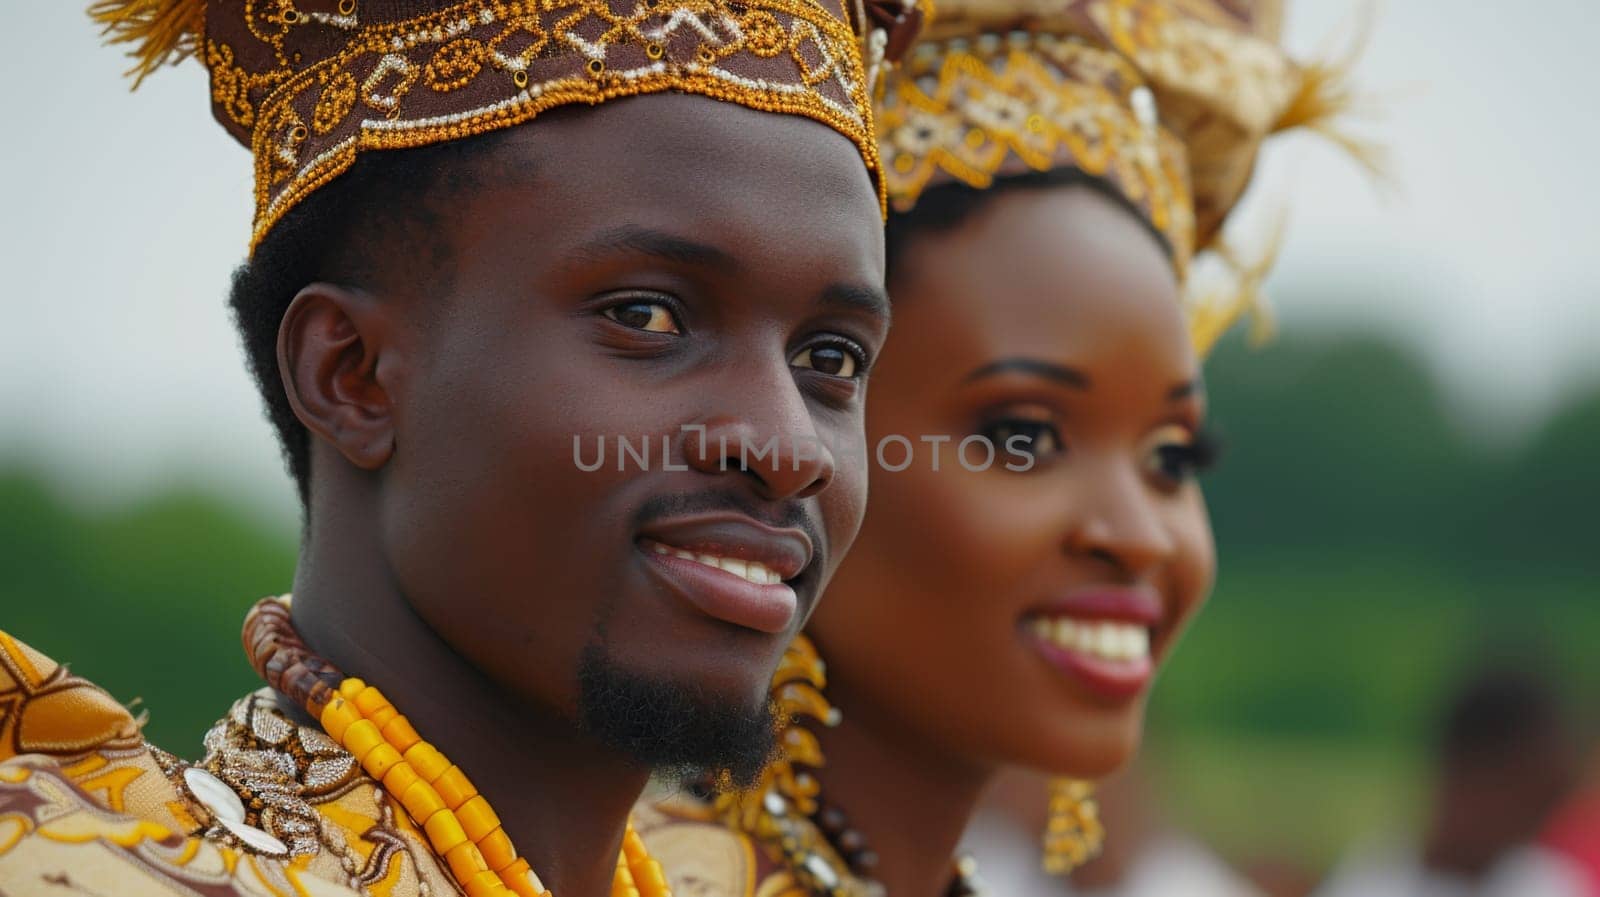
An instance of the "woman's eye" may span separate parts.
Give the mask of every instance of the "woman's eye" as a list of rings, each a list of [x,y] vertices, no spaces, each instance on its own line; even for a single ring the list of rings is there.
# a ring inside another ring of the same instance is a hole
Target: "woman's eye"
[[[813,346],[802,350],[791,359],[791,366],[812,369],[831,376],[850,379],[856,378],[863,365],[862,361],[854,350],[840,345],[825,344]]]
[[[681,333],[676,317],[668,305],[658,302],[633,301],[612,306],[601,311],[606,317],[618,323],[631,328],[654,333],[673,334]]]
[[[1204,432],[1196,433],[1185,427],[1175,425],[1163,428],[1152,435],[1145,461],[1147,469],[1157,477],[1172,484],[1179,484],[1189,481],[1215,465],[1218,454],[1218,444],[1214,437]]]
[[[1059,429],[1049,421],[1015,418],[995,421],[980,428],[980,434],[988,439],[999,452],[1032,457],[1038,460],[1043,460],[1058,454],[1064,449]]]

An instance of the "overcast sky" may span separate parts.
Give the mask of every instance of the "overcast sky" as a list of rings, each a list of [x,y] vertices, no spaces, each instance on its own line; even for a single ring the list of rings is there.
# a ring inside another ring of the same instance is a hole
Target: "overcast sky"
[[[248,155],[211,120],[205,73],[195,62],[158,73],[130,96],[117,52],[100,48],[78,1],[18,4],[0,35],[0,94],[8,121],[0,168],[0,266],[8,280],[0,339],[0,460],[22,456],[51,465],[79,495],[116,499],[177,482],[197,482],[286,513],[293,500],[224,308],[228,276],[248,241],[251,187]],[[1359,78],[1379,93],[1387,115],[1363,127],[1389,143],[1394,189],[1385,194],[1337,153],[1311,138],[1287,138],[1270,147],[1241,223],[1245,231],[1288,200],[1291,230],[1272,285],[1285,327],[1370,326],[1391,329],[1425,348],[1463,414],[1478,426],[1513,430],[1535,420],[1563,394],[1600,378],[1600,275],[1597,271],[1600,125],[1591,100],[1600,84],[1594,44],[1600,9],[1592,0],[1540,0],[1514,5],[1437,0],[1392,0],[1383,6]],[[1291,8],[1288,43],[1304,56],[1349,22],[1355,6],[1342,0],[1303,1]]]

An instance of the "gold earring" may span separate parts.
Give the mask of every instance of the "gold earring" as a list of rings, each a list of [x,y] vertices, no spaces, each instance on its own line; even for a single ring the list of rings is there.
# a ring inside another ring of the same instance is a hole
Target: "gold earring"
[[[1091,797],[1093,783],[1065,778],[1057,778],[1050,781],[1047,823],[1043,838],[1042,868],[1049,875],[1065,875],[1099,854],[1104,838],[1104,829],[1099,819],[1097,806]]]

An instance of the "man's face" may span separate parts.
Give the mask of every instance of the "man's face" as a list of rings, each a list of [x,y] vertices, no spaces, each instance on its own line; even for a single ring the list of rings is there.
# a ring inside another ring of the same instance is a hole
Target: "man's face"
[[[688,697],[690,704],[758,713],[776,663],[857,533],[866,500],[863,373],[886,337],[881,222],[875,193],[853,144],[820,124],[687,95],[663,94],[552,114],[510,133],[478,165],[475,181],[439,223],[452,266],[432,284],[399,288],[404,325],[393,388],[395,452],[380,474],[382,538],[400,588],[417,612],[453,649],[510,693],[578,721],[594,716],[579,680],[598,670]]]

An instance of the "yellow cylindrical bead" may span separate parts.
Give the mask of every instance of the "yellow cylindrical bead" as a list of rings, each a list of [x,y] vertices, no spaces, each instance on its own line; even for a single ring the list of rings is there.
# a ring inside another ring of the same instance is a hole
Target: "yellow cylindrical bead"
[[[423,826],[429,841],[436,853],[443,855],[461,844],[469,841],[469,837],[454,813],[447,809],[439,809],[426,819]]]
[[[385,705],[377,710],[367,715],[367,718],[382,729],[386,724],[399,716],[398,711],[391,705]]]
[[[458,813],[458,819],[462,819],[464,829],[479,847],[491,869],[498,871],[508,869],[517,859],[514,847],[503,829],[498,827],[482,836],[473,837],[472,829]]]
[[[405,717],[398,715],[386,723],[380,725],[380,729],[384,736],[386,741],[403,753],[422,740]]]
[[[501,823],[498,817],[482,795],[475,795],[453,809],[471,839],[475,842],[482,840],[486,835],[500,827]],[[446,797],[441,792],[441,798]]]
[[[478,793],[458,766],[452,765],[432,782],[446,804],[454,809],[461,807]]]
[[[373,777],[381,780],[389,770],[398,764],[403,762],[401,754],[387,742],[379,744],[370,751],[362,761],[363,768]]]
[[[324,709],[320,721],[325,732],[336,742],[342,743],[343,737],[350,726],[362,718],[354,705],[340,697],[334,697]]]
[[[630,888],[637,888],[636,884],[633,878],[631,870],[624,856],[619,854],[617,865],[614,876],[614,888],[617,886],[624,886]]]
[[[624,838],[622,843],[623,853],[629,863],[636,863],[649,858],[649,854],[640,836],[629,826],[625,831]]]
[[[537,880],[526,860],[519,857],[508,867],[498,870],[501,878],[519,897],[539,897],[546,892],[541,882]]]
[[[366,756],[379,745],[384,744],[383,737],[375,725],[369,720],[362,719],[351,725],[346,731],[341,743],[359,762],[364,761]]]
[[[480,873],[463,883],[469,897],[504,897],[511,893],[493,872],[486,871]]]
[[[390,705],[377,688],[372,686],[368,686],[360,690],[352,699],[364,717],[371,718],[374,712],[386,706]]]
[[[467,881],[480,872],[489,871],[486,862],[477,847],[470,842],[465,841],[445,853],[444,857],[456,881]]]
[[[401,802],[413,820],[420,825],[440,809],[447,809],[432,787],[425,781],[418,777],[399,797]]]
[[[653,893],[658,894],[664,893],[669,887],[662,867],[658,861],[651,858],[646,860],[641,864],[634,865],[632,869],[636,884],[641,892],[647,894]]]
[[[426,741],[420,741],[404,752],[404,757],[422,779],[431,784],[451,766],[450,761]]]
[[[340,694],[347,700],[354,701],[355,697],[362,691],[367,688],[367,684],[362,680],[353,676],[342,681],[338,690]]]
[[[419,775],[403,760],[395,764],[381,779],[386,790],[397,799],[415,782],[419,781]]]

